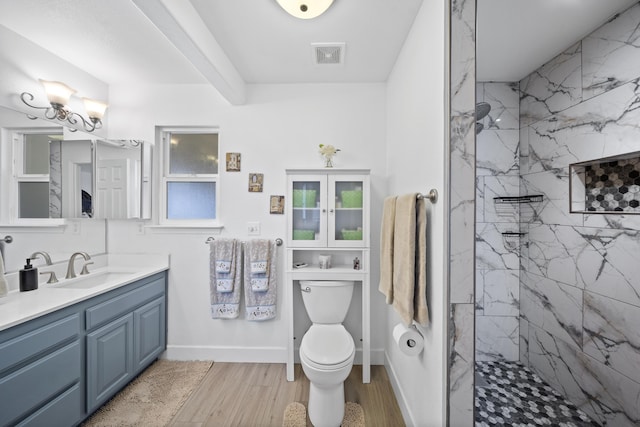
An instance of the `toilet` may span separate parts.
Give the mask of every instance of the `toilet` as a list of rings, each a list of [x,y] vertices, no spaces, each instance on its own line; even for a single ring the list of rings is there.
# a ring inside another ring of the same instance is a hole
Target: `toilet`
[[[303,370],[310,382],[310,389],[308,409],[310,422],[316,427],[337,427],[342,423],[345,405],[344,398],[344,380],[348,377],[353,365],[355,354],[355,345],[352,337],[342,324],[350,306],[354,285],[353,281],[299,281],[305,307],[310,319],[313,323],[302,339],[299,351],[300,358]]]

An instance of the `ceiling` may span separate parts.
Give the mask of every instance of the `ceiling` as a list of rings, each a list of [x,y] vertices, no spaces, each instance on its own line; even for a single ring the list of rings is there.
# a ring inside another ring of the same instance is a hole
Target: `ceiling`
[[[325,14],[313,20],[300,20],[285,13],[274,0],[0,0],[0,24],[43,47],[108,84],[163,83],[188,84],[209,82],[232,97],[245,83],[385,82],[423,0],[337,0]],[[478,49],[477,72],[479,81],[517,81],[596,28],[616,13],[634,4],[637,0],[478,0]],[[344,42],[346,47],[344,63],[340,65],[314,65],[311,43]],[[241,104],[242,95],[235,97]]]

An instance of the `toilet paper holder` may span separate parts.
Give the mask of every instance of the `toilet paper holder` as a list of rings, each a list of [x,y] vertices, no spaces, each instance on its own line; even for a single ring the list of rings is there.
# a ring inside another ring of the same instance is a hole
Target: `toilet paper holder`
[[[414,324],[406,326],[402,323],[398,323],[393,330],[393,339],[401,351],[408,356],[416,356],[421,353],[424,348],[424,338],[423,336]]]

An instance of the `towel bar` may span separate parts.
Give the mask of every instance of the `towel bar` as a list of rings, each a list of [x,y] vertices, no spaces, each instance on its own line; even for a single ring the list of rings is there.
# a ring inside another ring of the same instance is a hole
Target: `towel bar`
[[[436,189],[431,189],[427,195],[422,194],[418,194],[417,197],[419,199],[429,199],[432,203],[436,203],[438,198],[438,194]]]
[[[277,246],[281,246],[283,245],[283,241],[281,238],[277,238],[276,237],[275,242]],[[213,241],[216,240],[212,237],[208,237],[205,242],[205,244],[209,244]]]

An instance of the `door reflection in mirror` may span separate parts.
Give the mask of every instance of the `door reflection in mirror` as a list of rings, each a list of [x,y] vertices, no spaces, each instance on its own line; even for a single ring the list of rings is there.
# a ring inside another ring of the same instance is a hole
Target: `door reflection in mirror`
[[[141,142],[134,140],[130,141],[117,141],[113,142],[97,141],[96,151],[96,217],[115,219],[140,218],[141,208],[141,190],[142,146]]]

